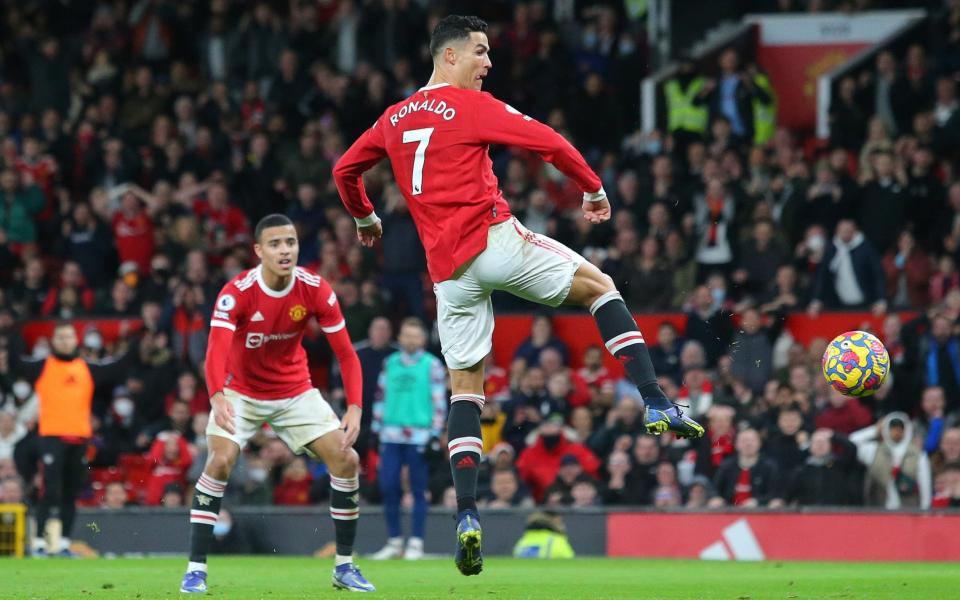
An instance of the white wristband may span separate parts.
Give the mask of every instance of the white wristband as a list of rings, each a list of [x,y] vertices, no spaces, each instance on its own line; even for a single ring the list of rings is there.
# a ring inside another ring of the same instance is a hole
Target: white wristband
[[[601,186],[599,190],[595,192],[583,192],[583,200],[589,202],[599,202],[607,199],[607,197],[604,188]]]
[[[375,212],[371,212],[367,217],[361,218],[355,218],[355,220],[357,227],[367,227],[375,224],[380,222],[381,220],[376,214]]]

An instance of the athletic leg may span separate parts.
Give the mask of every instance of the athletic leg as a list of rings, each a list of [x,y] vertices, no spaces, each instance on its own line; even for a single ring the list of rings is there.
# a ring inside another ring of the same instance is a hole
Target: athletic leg
[[[482,451],[480,414],[483,403],[484,357],[491,351],[494,320],[490,293],[494,286],[482,284],[473,271],[477,268],[482,275],[496,275],[496,269],[493,265],[497,258],[488,246],[458,278],[445,281],[435,285],[438,307],[438,326],[444,358],[449,370],[452,394],[447,424],[449,460],[458,503],[456,565],[463,575],[477,575],[482,569],[481,532],[476,504],[477,475]]]
[[[384,513],[388,531],[388,539],[387,544],[382,551],[373,557],[381,559],[398,557],[403,548],[400,512],[402,491],[401,480],[401,473],[403,461],[402,452],[403,448],[401,444],[385,443],[381,445],[378,483],[383,497],[384,507]]]
[[[204,470],[196,484],[190,511],[190,549],[189,560],[180,591],[186,593],[206,593],[207,558],[213,543],[213,528],[218,518],[227,483],[241,451],[248,441],[259,429],[265,419],[265,414],[260,412],[254,402],[228,389],[223,394],[233,406],[235,415],[235,433],[228,432],[217,425],[214,419],[209,420],[206,432],[208,447],[207,461]]]
[[[576,271],[565,303],[582,306],[589,309],[596,321],[601,335],[609,352],[622,363],[628,376],[640,391],[646,407],[645,422],[650,433],[659,434],[669,429],[679,436],[696,438],[702,436],[704,431],[700,425],[682,413],[679,408],[668,400],[659,385],[644,338],[635,321],[610,277],[604,274],[594,265],[585,260]]]
[[[426,495],[429,477],[429,469],[424,456],[424,446],[407,445],[406,449],[410,485],[414,503],[413,507],[411,537],[407,545],[407,558],[412,559],[422,557],[428,506]]]
[[[60,511],[62,526],[62,534],[65,543],[61,550],[69,550],[69,542],[76,516],[76,498],[86,478],[87,470],[85,457],[86,449],[86,444],[65,444],[63,462],[64,466],[63,479],[63,488],[61,500]]]
[[[679,408],[667,399],[659,386],[644,339],[611,278],[569,248],[545,236],[532,233],[514,220],[512,224],[516,234],[502,238],[506,264],[511,266],[505,276],[503,289],[523,298],[551,306],[566,304],[578,305],[589,309],[594,316],[607,349],[623,364],[628,376],[638,388],[645,401],[645,423],[649,432],[657,434],[670,430],[682,437],[701,437],[704,431],[700,425],[682,414]]]
[[[62,502],[64,471],[64,443],[58,437],[40,437],[40,454],[42,466],[43,493],[39,500],[37,522],[39,535],[44,538],[47,554],[56,554],[59,550],[62,532],[62,522],[60,513]]]
[[[375,591],[375,587],[363,577],[352,561],[353,550],[359,516],[359,456],[352,447],[345,451],[340,449],[343,443],[343,430],[335,429],[306,445],[307,449],[322,460],[327,465],[331,478],[331,493],[330,512],[334,523],[336,544],[336,554],[333,584],[336,588],[354,591]]]
[[[208,435],[208,458],[203,472],[196,484],[191,506],[190,516],[191,530],[188,572],[200,571],[205,573],[207,568],[207,557],[213,542],[213,528],[218,518],[225,489],[240,452],[240,446],[232,440],[216,435]]]

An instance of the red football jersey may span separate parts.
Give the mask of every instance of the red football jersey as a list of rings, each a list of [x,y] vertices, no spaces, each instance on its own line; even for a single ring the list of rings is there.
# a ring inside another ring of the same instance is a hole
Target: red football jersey
[[[261,266],[240,274],[224,286],[217,298],[210,326],[234,331],[228,355],[225,387],[249,397],[260,400],[292,398],[312,388],[306,354],[301,342],[310,317],[315,316],[322,330],[329,334],[345,328],[345,322],[335,294],[329,284],[319,276],[298,266],[286,290],[276,291],[267,287],[261,276]]]
[[[422,88],[405,100],[390,107],[341,157],[334,170],[334,177],[343,202],[351,215],[358,219],[370,218],[374,210],[363,188],[361,174],[385,157],[389,157],[397,184],[406,199],[426,253],[430,275],[435,282],[447,280],[458,267],[486,247],[487,231],[490,225],[510,218],[509,208],[499,189],[488,150],[490,144],[512,145],[535,151],[569,177],[585,192],[593,193],[600,190],[601,182],[578,151],[555,131],[486,93],[439,84]]]

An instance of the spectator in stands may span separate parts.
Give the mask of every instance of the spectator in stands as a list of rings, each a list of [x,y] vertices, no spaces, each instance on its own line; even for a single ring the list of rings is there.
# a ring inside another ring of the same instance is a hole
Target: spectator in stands
[[[733,281],[741,286],[745,294],[756,295],[766,290],[770,283],[775,280],[779,267],[787,261],[787,251],[774,236],[774,224],[770,221],[765,219],[754,223],[752,237],[741,245],[740,252],[739,268],[733,273]]]
[[[676,328],[672,323],[664,321],[658,326],[657,335],[657,345],[650,347],[650,356],[656,373],[661,377],[665,376],[670,378],[676,383],[681,383],[681,373],[680,356],[682,344]]]
[[[795,267],[791,265],[782,265],[777,269],[775,278],[766,285],[764,291],[757,296],[757,302],[760,312],[765,314],[774,313],[784,313],[799,308],[803,301]]]
[[[740,140],[749,144],[753,139],[754,118],[753,113],[753,100],[757,99],[767,105],[773,100],[762,87],[756,86],[754,80],[741,69],[739,54],[734,48],[728,48],[722,52],[718,61],[720,72],[718,80],[708,80],[706,87],[708,91],[701,101],[709,106],[711,121],[722,115],[729,121],[733,134]]]
[[[100,504],[101,508],[109,510],[116,510],[125,508],[128,504],[128,496],[125,488],[123,482],[119,481],[110,481],[105,484],[103,498]]]
[[[960,404],[960,338],[952,332],[952,321],[945,314],[936,314],[930,321],[930,332],[919,340],[917,359],[924,386],[938,386],[943,388],[948,401],[949,410],[953,412]]]
[[[733,454],[735,433],[734,424],[735,410],[732,406],[721,404],[714,404],[707,413],[707,428],[706,435],[697,442],[697,458],[696,469],[697,473],[712,478],[723,461]]]
[[[273,497],[273,503],[277,505],[292,506],[305,506],[310,504],[309,492],[312,480],[312,476],[307,468],[306,461],[303,457],[297,456],[283,468],[281,482],[274,488]]]
[[[8,242],[15,252],[19,252],[25,245],[31,245],[37,242],[37,227],[35,221],[36,217],[45,206],[45,199],[40,188],[33,181],[31,175],[19,175],[14,169],[8,168],[0,172],[0,230],[5,231]]]
[[[716,306],[715,299],[711,294],[711,290],[707,286],[701,285],[694,291],[690,310],[687,314],[686,333],[687,340],[698,342],[706,353],[706,362],[704,366],[714,366],[718,358],[724,353],[732,338],[733,332],[733,324],[729,313]]]
[[[622,280],[627,283],[624,293],[628,304],[632,310],[641,311],[661,311],[669,309],[673,293],[672,284],[673,276],[661,259],[658,240],[653,237],[646,237],[641,242],[639,256],[627,261],[627,265],[622,272]]]
[[[879,314],[886,310],[882,270],[879,257],[871,243],[850,219],[843,219],[837,224],[836,235],[830,243],[816,272],[812,294],[813,299],[808,308],[808,312],[813,316],[818,315],[823,307],[853,309],[867,307]]]
[[[14,448],[18,442],[27,435],[27,430],[24,425],[18,422],[16,418],[16,413],[5,408],[0,410],[0,460],[5,460],[12,459]]]
[[[848,435],[868,425],[872,420],[871,414],[858,399],[849,397],[833,390],[829,397],[829,405],[816,418],[816,428],[825,428]]]
[[[601,463],[587,447],[578,442],[570,441],[564,431],[562,415],[554,413],[550,415],[538,429],[534,441],[520,453],[516,465],[519,475],[529,487],[534,498],[539,503],[544,502],[546,489],[555,481],[560,470],[562,458],[569,455],[574,458],[586,474],[594,476]]]
[[[929,298],[931,303],[936,304],[942,302],[950,291],[954,289],[960,289],[960,273],[958,273],[954,259],[950,255],[946,254],[938,258],[936,271],[932,273],[929,283]]]
[[[269,477],[270,473],[266,461],[258,456],[251,456],[246,461],[246,478],[242,485],[238,499],[239,505],[260,506],[272,504],[273,494]]]
[[[714,508],[726,505],[749,508],[768,506],[772,508],[782,506],[781,475],[776,465],[770,460],[760,455],[760,434],[754,429],[746,429],[739,432],[736,437],[736,453],[723,461],[714,478],[715,495],[708,504]]]
[[[769,329],[763,327],[759,311],[754,308],[749,308],[741,314],[741,329],[733,338],[731,349],[732,359],[732,374],[742,380],[754,393],[760,393],[773,372],[773,351],[772,344],[777,334],[777,328]]]
[[[86,282],[95,289],[103,289],[116,271],[117,265],[116,252],[110,227],[85,203],[77,203],[73,209],[71,218],[64,221],[61,228],[62,237],[58,241],[58,254],[63,258],[68,258],[79,266]]]
[[[941,437],[939,448],[931,457],[932,468],[934,473],[938,473],[943,471],[946,465],[960,462],[960,427],[952,427],[944,431]]]
[[[0,480],[0,503],[7,504],[23,504],[26,499],[23,482],[19,477],[7,477]]]
[[[385,358],[400,349],[392,340],[392,327],[390,321],[383,317],[377,317],[371,321],[366,333],[366,338],[356,343],[355,347],[362,366],[364,380],[363,413],[361,424],[361,433],[355,446],[363,461],[368,450],[371,446],[370,427],[372,420],[374,400],[378,389],[377,384]],[[331,398],[338,402],[343,402],[345,397],[339,375],[339,364],[334,364],[333,368],[337,376],[332,386],[334,390]]]
[[[426,261],[422,246],[405,201],[395,185],[390,185],[385,190],[386,205],[384,219],[384,236],[382,241],[384,254],[382,286],[391,296],[394,309],[405,308],[404,314],[410,315],[423,319],[425,315],[423,298],[424,294],[422,273],[425,271]]]
[[[944,430],[948,425],[945,418],[945,410],[946,402],[943,388],[934,385],[923,390],[920,407],[920,413],[913,422],[916,439],[923,439],[922,448],[929,456],[939,448],[940,440]]]
[[[786,499],[788,503],[803,506],[817,505],[822,506],[833,506],[859,504],[862,495],[860,479],[854,476],[854,465],[856,458],[856,447],[844,437],[834,433],[827,429],[819,429],[811,436],[809,455],[802,465],[798,465],[791,471],[787,471],[789,479],[787,486]]]
[[[574,486],[584,478],[589,478],[584,472],[583,468],[576,456],[568,453],[561,458],[557,477],[544,493],[544,503],[551,507],[562,506],[570,506],[573,502],[572,490]]]
[[[588,441],[589,448],[598,456],[608,456],[616,444],[620,444],[624,437],[628,438],[627,446],[632,445],[633,439],[645,432],[641,412],[641,407],[636,399],[624,395],[613,409],[608,412],[604,427],[600,428]]]
[[[850,151],[857,151],[864,139],[869,114],[858,92],[856,80],[851,75],[841,79],[838,85],[836,97],[830,104],[830,143]]]
[[[913,426],[904,413],[891,413],[874,425],[870,425],[851,434],[849,439],[857,446],[858,458],[867,468],[865,487],[865,502],[867,506],[877,506],[893,509],[908,507],[929,508],[932,494],[932,478],[929,460],[925,452],[917,448],[913,441]]]
[[[491,479],[490,494],[483,504],[487,508],[501,508],[528,507],[533,506],[532,500],[521,487],[519,480],[515,471],[509,468],[499,468],[494,471]]]
[[[179,487],[182,506],[182,490],[186,482],[186,475],[193,461],[187,441],[183,436],[174,431],[165,431],[157,435],[146,457],[152,466],[151,474],[147,482],[145,501],[147,505],[160,505],[162,500],[167,493],[169,484],[175,484]]]
[[[777,419],[776,429],[767,432],[767,436],[763,446],[763,454],[774,461],[783,474],[793,473],[794,469],[802,464],[804,459],[804,453],[802,449],[808,445],[809,435],[802,428],[804,424],[802,412],[797,404],[779,408]]]
[[[676,469],[672,463],[668,461],[663,461],[657,467],[657,486],[654,490],[653,495],[653,505],[659,508],[679,507],[682,503],[682,498],[681,489],[677,481],[677,476]]]
[[[883,267],[886,277],[886,295],[894,307],[925,306],[929,303],[928,287],[930,282],[932,264],[930,259],[923,250],[917,246],[913,234],[909,231],[904,231],[899,235],[896,247],[889,250],[883,259]]]
[[[872,177],[862,186],[860,209],[856,216],[863,233],[873,247],[881,254],[885,253],[896,241],[897,234],[907,220],[907,207],[908,197],[905,187],[908,183],[906,173],[900,160],[890,151],[877,150],[870,157],[872,164]]]
[[[698,280],[703,281],[709,273],[714,271],[727,272],[732,265],[736,248],[736,238],[734,225],[736,216],[736,206],[734,198],[729,192],[723,180],[717,177],[705,181],[705,189],[694,196],[694,215],[697,240],[696,259],[698,266]]]
[[[150,261],[154,253],[154,228],[152,220],[142,204],[140,199],[134,191],[130,190],[122,195],[119,210],[113,215],[112,226],[113,234],[120,262],[124,263],[129,261],[136,265],[140,273],[145,274],[149,272]]]
[[[531,327],[531,334],[517,349],[514,355],[514,360],[520,359],[524,360],[526,365],[530,366],[538,364],[540,352],[547,347],[552,347],[561,353],[564,365],[569,363],[569,353],[565,344],[558,338],[554,336],[552,322],[549,316],[540,314],[534,317]]]

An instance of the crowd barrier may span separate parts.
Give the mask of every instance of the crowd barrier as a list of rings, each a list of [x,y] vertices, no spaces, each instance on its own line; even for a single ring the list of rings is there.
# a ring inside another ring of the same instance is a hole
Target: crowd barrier
[[[960,510],[937,513],[883,513],[863,511],[739,512],[609,511],[599,508],[561,511],[570,541],[578,555],[654,558],[698,558],[708,560],[846,560],[869,561],[906,560],[960,561]],[[186,511],[160,508],[131,508],[115,511],[80,509],[73,538],[83,541],[102,554],[185,554],[190,530]],[[232,507],[233,520],[260,553],[308,556],[334,542],[334,531],[326,507]],[[509,555],[523,531],[530,510],[483,510],[484,550],[488,555]],[[425,551],[429,554],[451,555],[454,523],[449,512],[433,508],[428,517]],[[361,555],[379,550],[387,538],[384,520],[380,507],[363,507],[356,548]]]

